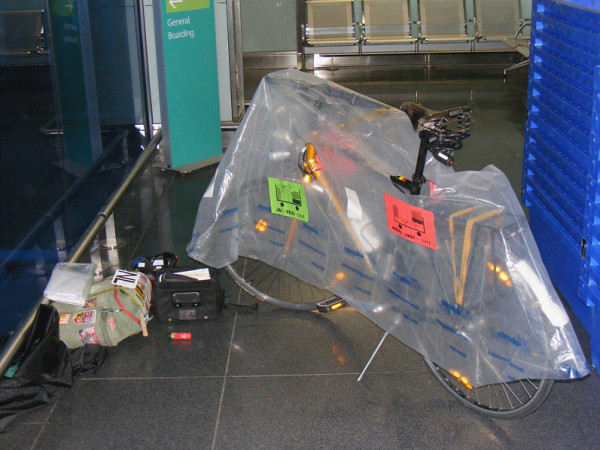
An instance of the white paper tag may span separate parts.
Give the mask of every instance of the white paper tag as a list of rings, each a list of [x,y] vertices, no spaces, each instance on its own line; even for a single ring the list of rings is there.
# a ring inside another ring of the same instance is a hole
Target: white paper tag
[[[353,190],[346,187],[345,189],[347,197],[348,202],[347,203],[347,216],[349,219],[362,220],[362,209],[357,193]]]
[[[130,289],[135,289],[142,275],[141,273],[137,272],[132,272],[120,269],[118,269],[115,273],[111,281],[113,285],[124,287]]]
[[[203,268],[199,269],[196,269],[187,271],[179,272],[175,272],[176,275],[179,275],[198,280],[199,281],[204,281],[209,280],[211,279],[209,269],[207,268]]]
[[[153,265],[159,267],[160,267],[164,266],[164,260],[161,258],[159,259],[154,260]]]

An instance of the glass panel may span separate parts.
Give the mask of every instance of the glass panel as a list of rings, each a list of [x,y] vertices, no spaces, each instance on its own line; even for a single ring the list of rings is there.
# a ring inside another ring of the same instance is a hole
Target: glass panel
[[[0,6],[0,298],[0,346],[39,299],[56,262],[65,259],[120,181],[141,150],[142,94],[136,30],[136,14],[133,0],[73,2],[49,0],[3,0]]]

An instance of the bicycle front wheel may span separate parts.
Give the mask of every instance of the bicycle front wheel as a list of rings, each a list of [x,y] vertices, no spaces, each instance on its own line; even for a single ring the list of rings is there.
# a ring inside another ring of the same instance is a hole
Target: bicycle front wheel
[[[553,380],[544,379],[540,380],[526,379],[481,386],[477,388],[469,388],[453,375],[428,359],[424,358],[425,363],[434,376],[450,394],[467,407],[481,414],[501,419],[514,419],[523,417],[537,410],[543,403],[549,395],[553,385]]]
[[[239,257],[237,261],[225,267],[226,271],[237,285],[245,291],[256,298],[272,305],[286,309],[310,311],[317,310],[317,303],[333,296],[329,291],[315,287],[284,271],[252,258]]]

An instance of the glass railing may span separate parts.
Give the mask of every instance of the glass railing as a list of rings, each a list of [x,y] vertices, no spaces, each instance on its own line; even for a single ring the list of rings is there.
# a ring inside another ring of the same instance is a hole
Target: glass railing
[[[91,262],[95,264],[95,278],[101,279],[123,265],[122,259],[127,250],[127,242],[122,239],[122,231],[128,227],[116,228],[117,221],[115,211],[119,209],[120,217],[131,215],[132,205],[122,200],[127,192],[143,203],[148,200],[143,196],[137,195],[132,187],[136,183],[148,186],[147,180],[138,180],[140,175],[156,155],[156,149],[163,135],[159,130],[149,144],[140,154],[133,164],[119,170],[122,174],[122,180],[107,197],[104,202],[93,215],[72,248],[46,250],[44,255],[36,250],[27,250],[34,241],[38,246],[51,229],[57,230],[57,224],[63,221],[64,213],[59,215],[54,220],[46,219],[52,216],[48,214],[27,234],[26,243],[20,242],[22,249],[15,248],[11,254],[13,258],[2,261],[4,283],[13,288],[21,286],[27,295],[26,300],[7,289],[7,298],[14,298],[15,308],[7,314],[6,324],[11,328],[6,333],[0,355],[0,373],[4,372],[11,360],[12,355],[18,349],[34,319],[38,304],[46,301],[41,294],[57,261],[76,262]],[[57,211],[64,209],[68,212],[68,206],[63,208],[62,204],[68,205],[70,199],[82,200],[78,196],[83,192],[88,191],[92,180],[96,180],[98,172],[96,167],[96,172],[88,176],[88,181],[80,189],[76,181],[67,192],[50,210]],[[38,256],[35,267],[23,261],[26,253],[34,253]],[[143,209],[136,205],[134,215],[136,220],[148,221],[149,217],[144,218],[142,213]],[[157,197],[163,192],[160,182],[149,184],[155,188]],[[42,230],[39,234],[39,239],[34,239],[38,229]],[[117,171],[112,171],[113,177]],[[77,194],[71,194],[76,189]],[[110,153],[111,149],[104,151]]]
[[[131,173],[152,135],[143,131],[150,128],[145,99],[143,68],[138,21],[137,1],[107,5],[103,2],[68,2],[53,0],[5,0],[0,6],[0,348],[12,339],[19,326],[39,301],[55,263],[72,259],[73,252],[123,180]]]

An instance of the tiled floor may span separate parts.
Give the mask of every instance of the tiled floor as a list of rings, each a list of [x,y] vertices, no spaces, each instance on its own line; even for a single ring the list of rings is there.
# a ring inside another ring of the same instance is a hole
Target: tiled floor
[[[600,377],[595,373],[582,381],[557,383],[547,401],[537,412],[517,421],[494,420],[470,412],[449,396],[428,372],[419,355],[394,339],[387,339],[362,383],[355,380],[383,334],[381,330],[355,311],[347,308],[330,315],[284,311],[262,304],[255,313],[229,307],[219,320],[176,325],[151,322],[147,339],[137,334],[111,350],[108,360],[95,376],[80,379],[58,403],[22,417],[0,436],[0,448],[76,449],[131,448],[436,448],[596,448],[600,446]],[[524,80],[505,82],[500,78],[487,77],[483,80],[440,79],[432,81],[390,81],[390,75],[371,73],[369,78],[350,80],[349,87],[395,105],[406,100],[419,100],[433,108],[470,104],[474,111],[473,135],[456,161],[456,170],[479,169],[491,161],[507,173],[517,192],[520,186],[521,154],[525,119]],[[117,227],[125,242],[119,251],[122,265],[132,257],[172,251],[182,256],[182,265],[189,263],[184,250],[190,237],[198,202],[213,173],[207,169],[185,177],[149,169],[141,178],[116,213]],[[232,302],[254,303],[223,274],[222,281]],[[189,331],[193,337],[190,341],[172,341],[168,337],[172,331]],[[582,344],[589,358],[588,337],[575,322]],[[343,72],[318,74],[344,82]]]

